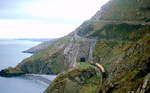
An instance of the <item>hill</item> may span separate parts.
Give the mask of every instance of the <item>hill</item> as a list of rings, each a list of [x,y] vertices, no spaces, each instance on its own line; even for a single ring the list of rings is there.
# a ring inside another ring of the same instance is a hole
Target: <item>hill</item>
[[[74,73],[74,71],[80,72],[82,68],[77,68],[80,64],[81,59],[84,58],[87,64],[91,62],[91,61],[103,65],[107,72],[108,76],[105,80],[101,81],[103,83],[101,87],[97,91],[96,93],[125,93],[131,92],[140,93],[149,93],[150,89],[150,21],[150,0],[110,0],[107,4],[103,6],[101,10],[96,13],[90,20],[86,21],[79,27],[75,31],[64,37],[59,39],[53,44],[47,48],[35,54],[31,57],[26,59],[16,67],[14,71],[20,71],[24,73],[38,73],[51,74],[55,74],[66,71],[64,74],[60,74],[57,79],[53,82],[45,92],[46,93],[69,93],[65,87],[68,86],[68,82],[69,81],[73,83],[70,83],[70,88],[72,91],[77,90],[79,91],[73,93],[94,93],[96,92],[91,91],[96,87],[90,85],[91,82],[85,83],[93,76],[86,78],[87,75],[83,75],[83,80],[83,85],[81,85],[79,89],[75,89],[78,88],[71,85],[76,84],[78,80],[82,73]],[[9,74],[13,75],[12,69],[7,69],[3,71],[3,75],[9,75]],[[58,86],[52,86],[57,82]],[[64,88],[61,92],[58,90],[62,89],[62,85]],[[68,80],[68,81],[62,82],[62,80]],[[92,79],[93,83],[96,81]],[[92,69],[91,67],[86,69]],[[74,70],[68,70],[72,68]],[[95,85],[99,87],[99,84]],[[85,87],[86,83],[88,85]],[[88,89],[89,91],[84,91]]]

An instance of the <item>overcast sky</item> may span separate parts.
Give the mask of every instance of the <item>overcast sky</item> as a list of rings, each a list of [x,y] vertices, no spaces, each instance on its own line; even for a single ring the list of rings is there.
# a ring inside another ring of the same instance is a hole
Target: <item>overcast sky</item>
[[[0,0],[0,38],[56,38],[61,37],[75,30],[83,21],[87,20],[93,16],[100,8],[103,4],[104,4],[109,0]]]

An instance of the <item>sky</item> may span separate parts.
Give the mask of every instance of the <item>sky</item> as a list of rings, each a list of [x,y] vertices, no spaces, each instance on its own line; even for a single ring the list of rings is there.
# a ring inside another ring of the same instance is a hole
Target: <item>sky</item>
[[[64,36],[73,31],[79,26],[86,20],[90,19],[100,8],[100,7],[110,0],[0,0],[0,38],[58,38]]]

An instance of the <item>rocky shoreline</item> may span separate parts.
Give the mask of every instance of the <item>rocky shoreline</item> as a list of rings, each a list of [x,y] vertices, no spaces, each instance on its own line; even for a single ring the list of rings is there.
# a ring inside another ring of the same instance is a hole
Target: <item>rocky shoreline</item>
[[[26,75],[22,75],[22,77],[33,80],[37,82],[41,83],[47,86],[58,76],[54,75],[46,75],[32,74],[24,74]]]

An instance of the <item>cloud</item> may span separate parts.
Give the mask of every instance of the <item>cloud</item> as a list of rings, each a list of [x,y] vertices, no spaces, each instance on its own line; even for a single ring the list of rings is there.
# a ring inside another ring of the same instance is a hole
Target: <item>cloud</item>
[[[47,24],[39,23],[34,21],[28,20],[0,20],[0,27],[1,25],[0,32],[0,38],[56,38],[61,37],[68,34],[69,33],[75,29],[78,25],[79,24]],[[8,25],[5,25],[6,24]]]
[[[96,11],[100,9],[100,6],[107,2],[109,0],[3,0],[1,1],[0,2],[0,14],[1,14],[0,18],[5,18],[3,17],[10,19],[10,18],[14,19],[18,18],[27,19],[35,19],[33,18],[39,19],[37,18],[41,19],[43,18],[50,19],[58,19],[72,20],[76,20],[83,21],[89,19]]]
[[[61,37],[69,33],[79,26],[83,21],[88,20],[92,16],[99,10],[101,6],[109,0],[0,0],[0,38],[40,38],[57,37]]]

